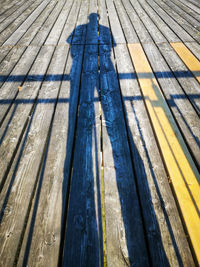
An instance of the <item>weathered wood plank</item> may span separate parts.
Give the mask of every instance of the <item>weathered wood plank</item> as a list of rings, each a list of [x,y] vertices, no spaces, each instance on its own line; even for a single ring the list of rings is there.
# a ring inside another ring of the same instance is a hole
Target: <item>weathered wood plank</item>
[[[51,1],[37,18],[30,27],[25,33],[22,37],[17,43],[18,46],[26,46],[30,45],[30,44],[39,31],[40,31],[45,24],[49,16],[50,17],[51,17],[53,13],[53,10],[58,9],[57,3],[59,2],[55,1]]]
[[[138,43],[139,41],[135,31],[125,10],[123,5],[122,4],[120,0],[115,0],[114,2],[118,15],[121,25],[122,28],[125,36],[128,43]]]
[[[196,28],[200,27],[200,15],[199,17],[196,13],[194,18],[193,16],[192,18],[192,14],[190,14],[190,9],[187,10],[187,13],[185,10],[180,8],[177,4],[176,0],[175,0],[173,4],[173,1],[165,0],[161,0],[170,7],[171,7],[171,9],[185,19],[195,28]]]
[[[157,5],[157,3],[151,0],[149,0],[148,3],[154,10],[162,19],[166,24],[170,26],[170,27],[181,40],[185,42],[188,41],[194,41],[194,40],[181,26],[177,23],[161,8]],[[147,3],[146,1],[145,3]]]
[[[200,122],[199,117],[186,96],[184,92],[178,83],[175,77],[170,69],[167,65],[164,59],[156,46],[152,44],[148,44],[143,46],[147,56],[150,62],[155,75],[159,82],[162,88],[162,92],[165,96],[167,102],[175,118],[177,123],[182,131],[182,135],[184,136],[187,143],[200,169]]]
[[[0,57],[0,63],[1,63],[3,59],[4,59],[11,49],[11,47],[9,46],[0,46],[0,52],[1,50]]]
[[[141,0],[139,0],[140,4],[142,7],[146,12],[150,18],[162,33],[168,41],[170,40],[174,40],[174,42],[181,40],[178,37],[170,28],[154,10],[151,6],[148,5],[145,1]]]
[[[200,14],[200,8],[199,8],[195,5],[189,1],[184,0],[180,0],[180,2],[181,2],[185,5],[189,7],[189,8],[193,10],[198,14]]]
[[[77,129],[72,172],[69,206],[68,211],[64,250],[63,266],[102,266],[103,258],[101,215],[100,196],[100,120],[98,94],[98,45],[86,45],[84,54],[83,71],[81,82],[80,101],[77,123]]]
[[[4,18],[3,16],[0,16],[1,19],[0,19],[1,22],[0,25],[0,33],[4,30],[20,16],[30,5],[30,2],[32,1],[28,1],[24,3],[23,4],[23,5],[18,8],[16,12],[15,11],[13,15],[12,12],[8,17],[7,19],[6,17],[2,22],[1,20],[2,19]],[[11,9],[7,11],[12,11],[12,9]]]
[[[48,66],[52,55],[54,50],[54,47],[43,47],[40,51],[38,56],[35,61],[29,73],[30,78],[26,78],[26,80],[23,85],[20,91],[14,101],[11,108],[8,113],[0,129],[0,158],[5,159],[0,162],[1,173],[0,178],[1,190],[5,181],[7,173],[16,149],[20,141],[21,133],[22,133],[33,108],[36,99],[43,80],[41,77],[45,75]],[[4,104],[1,104],[1,109]],[[9,141],[12,140],[12,142]]]
[[[19,160],[12,178],[13,185],[7,197],[1,200],[6,202],[6,206],[10,207],[13,210],[9,216],[4,215],[1,219],[0,234],[0,245],[1,265],[5,266],[8,265],[13,265],[17,258],[23,236],[24,228],[26,225],[26,221],[30,211],[31,203],[34,193],[34,189],[38,181],[38,176],[41,165],[41,161],[43,157],[43,152],[47,140],[49,128],[51,123],[53,112],[54,112],[55,102],[49,100],[57,98],[58,92],[60,85],[60,81],[56,81],[53,80],[43,83],[38,99],[38,103],[32,114],[32,117],[29,125],[27,129],[27,137],[23,152]],[[67,47],[57,47],[50,66],[48,70],[48,74],[56,74],[58,70],[63,70],[65,63],[66,55],[64,52]],[[44,104],[40,103],[40,99],[44,99]],[[63,53],[59,52],[63,49]]]
[[[60,4],[64,2],[58,2],[58,3],[51,14],[47,19],[35,36],[31,43],[32,45],[36,45],[39,46],[44,45],[44,44],[50,33],[53,27],[53,26],[59,15],[59,13],[62,7],[62,4]]]
[[[98,3],[99,4],[98,9],[98,13],[100,17],[99,18],[99,44],[107,44],[112,45],[112,41],[110,29],[108,19],[107,13],[107,9],[105,0],[99,0]]]
[[[200,62],[200,45],[196,42],[185,42],[184,44],[186,45],[195,56]]]
[[[199,88],[199,84],[195,78],[190,73],[185,65],[179,57],[174,50],[169,44],[165,43],[166,44],[159,44],[159,46],[158,47],[165,59],[168,64],[182,87],[184,89],[185,93],[190,100],[199,115],[200,113],[200,109]]]
[[[151,19],[146,13],[141,6],[138,1],[134,1],[132,0],[129,2],[131,2],[133,7],[148,31],[153,39],[156,43],[162,43],[167,41],[166,39],[160,30],[156,26],[152,21]]]
[[[85,45],[83,71],[81,79],[80,102],[77,123],[77,129],[72,171],[70,195],[65,239],[63,265],[66,266],[103,266],[103,260],[102,228],[101,217],[101,207],[100,178],[100,119],[98,95],[99,90],[98,67],[98,46],[94,44],[92,45]],[[90,25],[94,21],[91,17],[87,26],[86,44],[90,42],[95,43],[97,32],[97,23]],[[89,7],[89,13],[95,15],[97,12],[97,3],[91,1]],[[77,33],[80,32],[81,36],[77,40],[84,40],[81,34],[86,34],[85,30],[85,25],[79,25]],[[85,15],[81,14],[80,18],[84,18],[87,13],[85,9]],[[95,38],[92,41],[91,37]]]
[[[195,77],[199,82],[200,84],[200,62],[190,51],[183,43],[170,43],[171,45],[182,60],[188,68],[193,74]]]
[[[67,63],[66,71],[64,72],[67,76],[70,71],[70,80],[62,82],[61,88],[55,113],[55,116],[52,128],[46,159],[43,167],[44,171],[41,177],[41,191],[38,189],[38,206],[35,211],[36,217],[30,216],[30,224],[34,225],[34,229],[33,234],[28,227],[27,229],[27,238],[25,238],[20,255],[18,266],[22,266],[22,263],[26,263],[31,266],[33,265],[44,266],[57,266],[59,261],[59,255],[62,245],[60,246],[63,236],[62,228],[65,227],[64,222],[64,216],[67,206],[68,190],[71,168],[72,152],[76,120],[79,91],[78,89],[80,80],[81,64],[83,53],[83,46],[73,46],[72,48],[74,53],[73,59],[69,56]]]
[[[6,19],[10,16],[14,17],[14,14],[13,14],[16,10],[20,9],[23,4],[24,6],[24,0],[21,0],[17,1],[9,1],[12,3],[6,3],[6,1],[4,1],[4,5],[1,5],[0,19],[0,23]]]
[[[109,19],[111,27],[112,35],[114,40],[116,40],[112,42],[119,43],[126,43],[126,41],[120,24],[116,10],[114,6],[113,1],[110,1],[106,0],[106,4],[108,12]]]
[[[145,99],[146,104],[159,144],[174,190],[184,220],[197,261],[200,262],[200,256],[198,252],[200,248],[199,238],[200,240],[200,230],[199,226],[200,222],[199,214],[200,208],[200,176],[198,171],[196,168],[185,144],[168,107],[165,101],[149,64],[140,44],[130,44],[129,48],[132,60],[136,70],[141,88]],[[142,72],[148,72],[148,78],[144,79],[142,77]]]
[[[2,124],[2,121],[11,104],[12,104],[12,101],[16,96],[19,91],[19,88],[25,79],[28,72],[38,53],[40,49],[40,47],[30,46],[26,49],[25,53],[22,56],[19,61],[10,74],[12,77],[12,81],[10,82],[5,82],[2,86],[0,92],[0,101],[1,99],[3,105],[1,105],[0,114],[0,121]]]
[[[64,44],[68,43],[71,44],[72,42],[72,37],[74,37],[76,29],[79,24],[85,23],[87,22],[88,10],[88,1],[84,0],[80,2],[79,0],[74,2],[70,12],[68,19],[65,25],[61,36],[59,42],[59,44]],[[73,44],[84,44],[84,42],[79,42],[73,41]],[[85,37],[85,33],[83,33],[82,35],[84,39]],[[79,39],[81,34],[79,35],[78,36]]]
[[[103,163],[104,173],[105,195],[105,210],[106,230],[107,252],[107,266],[125,266],[129,265],[148,266],[149,262],[147,253],[142,220],[133,170],[130,152],[129,148],[120,95],[116,72],[113,63],[113,57],[111,60],[111,54],[112,50],[111,46],[103,45],[100,48],[100,74],[101,96],[103,127],[102,131],[103,147]]]
[[[13,49],[9,48],[9,50],[6,49],[6,53],[7,52],[10,50],[11,50],[4,59],[1,63],[0,76],[0,88],[4,82],[8,77],[8,76],[11,72],[19,60],[26,49],[26,47],[14,47]]]
[[[73,1],[71,0],[64,2],[64,7],[62,4],[62,9],[60,10],[59,15],[48,37],[45,43],[47,45],[56,45],[58,42],[62,33],[63,28],[67,20],[69,12],[70,12]]]
[[[179,7],[192,17],[198,20],[199,22],[200,20],[200,14],[197,13],[193,10],[182,3],[178,0],[172,0],[172,2],[173,2]]]
[[[191,24],[186,21],[188,20],[186,20],[170,7],[161,1],[155,0],[155,1],[158,5],[159,6],[175,21],[188,33],[190,34],[190,36],[198,42],[200,42],[200,35],[197,33],[199,32],[197,28],[196,30],[195,24]]]
[[[13,1],[5,0],[5,2],[4,0],[2,4],[1,2],[1,7],[0,16],[4,17],[2,16],[11,9],[12,9],[15,4],[19,1],[15,1],[17,2]],[[23,1],[25,0],[20,0]]]
[[[138,16],[133,7],[129,1],[130,0],[122,0],[122,2],[128,15],[137,34],[139,38],[141,43],[147,43],[152,42],[152,39],[146,28],[144,26],[141,20]]]
[[[32,24],[45,8],[48,5],[49,1],[50,0],[45,0],[47,1],[43,1],[27,18],[18,28],[15,32],[13,32],[9,38],[4,42],[4,45],[15,45],[24,34],[29,28]]]
[[[20,27],[20,26],[35,9],[41,4],[41,0],[37,0],[28,7],[22,14],[9,25],[9,27],[4,30],[0,35],[0,45],[3,45],[4,43],[17,28]]]
[[[134,79],[135,75],[127,47],[124,45],[118,45],[115,49],[117,67],[119,74],[119,78],[122,73],[132,73],[133,79],[120,79],[120,84],[124,109],[128,131],[128,137],[132,155],[140,199],[145,229],[145,234],[148,244],[152,266],[177,266],[186,265],[192,266],[194,265],[190,251],[182,225],[169,184],[167,175],[164,168],[148,116],[146,111],[141,92],[136,79]],[[147,44],[144,46],[153,46],[153,44]]]

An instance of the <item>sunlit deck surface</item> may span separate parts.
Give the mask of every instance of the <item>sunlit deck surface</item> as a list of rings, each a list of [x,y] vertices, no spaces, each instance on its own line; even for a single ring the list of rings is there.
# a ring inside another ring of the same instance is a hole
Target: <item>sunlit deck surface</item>
[[[112,266],[200,266],[200,122],[200,0],[25,0],[0,0],[0,212],[0,266],[68,266]]]

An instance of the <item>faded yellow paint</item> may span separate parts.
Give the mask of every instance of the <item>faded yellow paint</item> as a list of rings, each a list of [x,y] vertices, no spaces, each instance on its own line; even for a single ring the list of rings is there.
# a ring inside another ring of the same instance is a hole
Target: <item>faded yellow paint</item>
[[[183,61],[190,71],[193,72],[194,75],[199,82],[200,82],[200,73],[199,75],[200,69],[200,62],[190,51],[183,43],[179,42],[177,43],[170,43],[179,56]]]
[[[188,231],[195,254],[200,265],[200,184],[200,176],[187,148],[166,102],[164,98],[143,50],[140,44],[129,44],[128,46],[131,56],[138,78],[142,93],[144,97],[149,115],[157,137],[165,163],[167,167],[171,182],[174,188],[177,199]],[[140,75],[140,73],[148,73],[148,78],[143,79]]]

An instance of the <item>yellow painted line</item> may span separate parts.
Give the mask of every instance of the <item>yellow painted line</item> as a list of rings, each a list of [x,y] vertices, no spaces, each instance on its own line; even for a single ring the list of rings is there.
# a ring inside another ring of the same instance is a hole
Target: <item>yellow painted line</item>
[[[199,82],[200,82],[200,74],[196,72],[200,72],[200,62],[190,51],[183,43],[179,42],[180,43],[170,43],[179,56],[183,61],[190,71],[193,72],[194,75]]]
[[[157,82],[143,50],[140,44],[129,44],[128,46],[131,56],[138,78],[139,83],[146,103],[147,109],[151,119],[162,153],[174,190],[188,231],[195,254],[200,265],[200,184],[200,176],[178,129],[170,111],[167,105]],[[148,73],[147,78],[142,78],[142,73]]]

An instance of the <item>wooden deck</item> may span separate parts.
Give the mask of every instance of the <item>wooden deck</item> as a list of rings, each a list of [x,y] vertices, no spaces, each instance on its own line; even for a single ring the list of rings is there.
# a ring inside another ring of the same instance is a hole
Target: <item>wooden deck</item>
[[[0,266],[76,266],[143,266],[200,266],[200,71],[200,0],[21,0],[0,0],[0,212]]]

